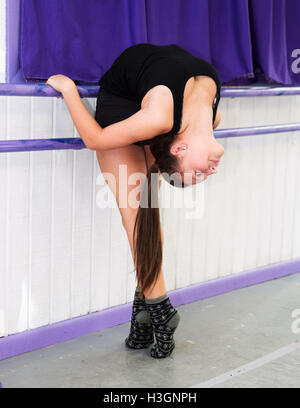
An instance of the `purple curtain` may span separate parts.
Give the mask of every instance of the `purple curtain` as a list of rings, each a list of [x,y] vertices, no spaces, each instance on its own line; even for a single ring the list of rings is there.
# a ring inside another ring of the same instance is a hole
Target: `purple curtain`
[[[296,84],[300,84],[300,75],[295,68],[300,67],[300,1],[296,0],[249,0],[250,10],[251,32],[253,59],[256,74],[266,78],[266,80],[271,79],[277,82],[291,85]],[[299,62],[297,65],[297,54]]]
[[[96,83],[118,55],[128,46],[143,42],[147,42],[161,45],[175,43],[185,48],[193,54],[205,59],[214,65],[218,72],[222,83],[227,83],[237,78],[254,78],[255,73],[260,73],[279,82],[298,85],[300,76],[291,71],[292,55],[291,47],[300,48],[300,44],[296,44],[300,34],[297,22],[300,9],[299,0],[289,0],[287,6],[285,0],[125,0],[87,0],[82,9],[83,0],[22,0],[21,34],[21,68],[25,79],[46,79],[51,75],[60,73],[85,83]]]

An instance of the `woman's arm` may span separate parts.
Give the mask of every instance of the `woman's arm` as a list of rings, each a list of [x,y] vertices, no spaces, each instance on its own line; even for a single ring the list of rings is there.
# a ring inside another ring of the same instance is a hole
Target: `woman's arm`
[[[99,140],[104,129],[103,129],[88,111],[84,105],[79,94],[75,82],[74,85],[69,87],[64,91],[62,93],[67,106],[73,121],[78,132],[80,136],[83,140],[87,148],[92,149],[95,144],[95,140]]]
[[[141,140],[145,140],[165,132],[165,126],[164,119],[158,109],[155,111],[149,107],[141,109],[127,119],[114,123],[104,128],[103,129],[87,110],[82,102],[76,87],[75,85],[62,93],[77,130],[87,147],[92,150],[103,150],[121,147],[129,145]]]
[[[78,132],[80,136],[84,142],[87,148],[92,149],[95,143],[95,139],[99,139],[100,136],[104,130],[93,117],[88,111],[82,102],[76,86],[72,79],[62,74],[50,76],[46,82],[49,85],[59,92],[61,92],[64,98],[73,121]]]
[[[98,123],[95,119],[88,111],[82,102],[75,83],[69,78],[63,75],[54,75],[48,79],[47,83],[62,93],[73,121],[80,136],[83,140],[87,148],[94,150],[106,150],[126,146],[142,140],[148,139],[168,131],[168,118],[163,107],[163,98],[160,99],[160,103],[152,104],[145,104],[145,106],[127,119],[117,122],[103,128]]]

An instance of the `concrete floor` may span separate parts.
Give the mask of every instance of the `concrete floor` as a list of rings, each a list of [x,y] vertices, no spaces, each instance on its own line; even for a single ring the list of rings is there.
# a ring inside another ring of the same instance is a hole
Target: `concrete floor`
[[[300,388],[300,333],[293,333],[292,326],[300,328],[300,324],[291,316],[294,309],[300,309],[300,273],[177,307],[182,318],[175,334],[176,347],[171,357],[160,360],[153,359],[150,355],[150,349],[142,350],[132,350],[125,348],[124,340],[128,333],[130,322],[59,344],[0,361],[0,378],[3,388],[18,387],[24,388],[55,387],[98,387],[146,387],[155,388],[170,387],[263,388],[278,388],[283,387]],[[230,373],[233,369],[235,374]]]

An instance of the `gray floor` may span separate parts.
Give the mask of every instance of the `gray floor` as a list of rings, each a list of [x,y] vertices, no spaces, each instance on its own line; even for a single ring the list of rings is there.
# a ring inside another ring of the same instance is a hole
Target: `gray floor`
[[[176,347],[171,357],[160,360],[153,359],[149,354],[150,350],[128,350],[123,342],[129,331],[129,322],[63,343],[0,361],[0,381],[4,387],[79,387],[149,387],[153,388],[170,387],[201,387],[207,380],[220,379],[206,386],[221,388],[240,388],[281,387],[300,388],[300,337],[300,333],[293,333],[292,326],[300,327],[292,316],[293,309],[300,309],[300,273],[253,286],[178,307],[182,319],[175,334]],[[281,348],[297,346],[279,357]],[[238,375],[230,376],[232,369]],[[246,373],[241,367],[247,367]]]

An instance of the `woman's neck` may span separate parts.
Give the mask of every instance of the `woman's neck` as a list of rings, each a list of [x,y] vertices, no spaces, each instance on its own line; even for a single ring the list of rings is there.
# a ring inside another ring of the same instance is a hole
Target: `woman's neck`
[[[185,95],[182,114],[182,124],[181,129],[178,134],[184,133],[188,127],[192,127],[196,124],[202,128],[204,124],[206,128],[208,123],[210,123],[212,128],[213,111],[212,108],[216,92],[216,85],[214,81],[210,78],[206,76],[204,78],[202,75],[200,79],[198,75],[198,79],[194,81],[193,87],[189,91],[187,95]]]
[[[213,103],[217,90],[216,84],[214,80],[207,76],[196,76],[194,81],[194,85],[191,91],[187,97],[187,107],[192,106],[199,104],[206,105],[212,107]]]

